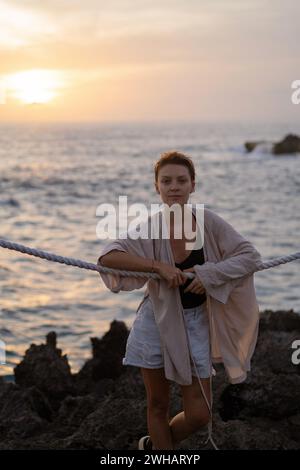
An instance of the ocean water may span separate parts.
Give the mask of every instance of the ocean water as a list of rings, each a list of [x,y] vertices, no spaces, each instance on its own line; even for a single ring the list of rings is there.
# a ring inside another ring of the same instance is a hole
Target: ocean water
[[[154,189],[153,164],[162,151],[175,149],[188,153],[194,160],[197,176],[197,186],[190,202],[204,204],[224,218],[253,243],[265,260],[299,251],[299,235],[300,155],[273,156],[260,150],[250,154],[245,153],[243,146],[245,140],[279,140],[288,132],[300,133],[300,129],[286,123],[281,124],[167,123],[125,123],[119,124],[35,124],[0,125],[0,237],[32,247],[96,263],[98,256],[106,242],[96,236],[96,227],[100,219],[96,214],[97,206],[104,202],[117,205],[119,195],[127,196],[129,202],[161,203]],[[115,294],[108,291],[97,273],[54,263],[0,248],[0,339],[6,343],[6,365],[0,365],[0,374],[10,374],[31,343],[41,343],[48,332],[54,329],[58,335],[58,345],[68,356],[73,372],[77,371],[91,354],[89,337],[104,335],[113,319],[124,320],[130,328],[145,289]],[[300,313],[299,282],[299,262],[294,262],[255,274],[255,284],[260,309],[293,309]]]

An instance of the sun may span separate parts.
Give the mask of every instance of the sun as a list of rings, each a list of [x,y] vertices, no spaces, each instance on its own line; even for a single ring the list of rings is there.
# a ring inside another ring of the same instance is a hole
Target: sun
[[[62,79],[61,74],[57,71],[53,70],[34,69],[36,70],[27,70],[8,76],[8,87],[12,93],[13,96],[24,104],[43,104],[51,102],[57,96],[62,83]]]

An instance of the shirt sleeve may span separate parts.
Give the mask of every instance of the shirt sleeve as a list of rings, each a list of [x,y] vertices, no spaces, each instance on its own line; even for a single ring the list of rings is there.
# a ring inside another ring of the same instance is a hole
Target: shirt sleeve
[[[101,266],[101,259],[103,256],[111,251],[116,250],[130,254],[134,256],[138,256],[146,258],[153,258],[153,249],[151,245],[151,241],[140,238],[135,239],[129,238],[117,239],[107,244],[101,252],[97,262],[97,265]],[[106,287],[114,293],[119,293],[121,290],[126,291],[130,291],[142,288],[149,279],[150,278],[133,277],[121,276],[117,273],[111,274],[100,272],[99,273]]]
[[[261,256],[254,246],[239,233],[227,222],[215,213],[215,216],[212,230],[221,254],[221,261],[217,262],[207,262],[202,265],[195,265],[195,273],[201,281],[208,294],[225,304],[234,288],[238,285],[247,277],[252,275],[257,269],[262,262]]]

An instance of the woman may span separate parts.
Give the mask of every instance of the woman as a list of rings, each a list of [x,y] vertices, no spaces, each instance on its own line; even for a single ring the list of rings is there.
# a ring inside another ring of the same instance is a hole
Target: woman
[[[174,217],[169,222],[169,238],[147,239],[120,239],[107,244],[97,262],[105,267],[160,274],[160,280],[148,280],[146,293],[140,305],[127,342],[126,353],[122,364],[140,366],[147,394],[147,418],[149,434],[139,440],[139,449],[175,449],[181,441],[208,424],[211,441],[211,410],[212,403],[211,380],[213,371],[212,362],[223,362],[229,379],[233,383],[239,383],[245,380],[257,338],[259,308],[257,304],[253,280],[253,275],[261,261],[260,255],[255,248],[219,216],[208,209],[204,209],[204,221],[203,246],[199,249],[187,250],[185,230],[179,240],[175,235]],[[195,171],[192,159],[181,153],[172,151],[162,154],[155,166],[155,187],[163,203],[169,207],[176,203],[183,209],[195,187]],[[100,274],[107,287],[114,292],[141,288],[148,279],[121,277],[116,274]],[[169,395],[170,379],[180,384],[183,400],[183,410],[169,421]],[[166,226],[164,214],[160,212],[148,218],[147,225],[155,219]],[[193,232],[197,233],[199,227],[196,217],[196,210],[192,209]],[[195,275],[194,280],[188,279],[185,273],[192,271]]]

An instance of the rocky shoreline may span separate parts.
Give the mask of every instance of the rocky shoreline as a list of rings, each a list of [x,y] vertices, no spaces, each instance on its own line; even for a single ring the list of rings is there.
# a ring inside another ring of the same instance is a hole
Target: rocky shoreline
[[[9,382],[0,377],[0,449],[83,449],[136,450],[138,438],[147,433],[145,391],[139,368],[122,366],[122,360],[129,331],[123,322],[113,321],[108,332],[101,339],[91,338],[92,356],[77,374],[72,374],[66,357],[56,345],[56,335],[53,331],[47,335],[46,344],[30,346],[21,362],[15,369],[15,383]],[[229,385],[222,365],[216,366],[217,374],[213,381],[214,406],[213,437],[219,449],[300,449],[300,365],[292,364],[292,344],[295,339],[300,340],[300,315],[292,311],[268,311],[261,312],[259,339],[252,362],[252,370],[246,382],[238,385]],[[211,449],[211,444],[203,444],[207,435],[199,432],[181,443],[181,449]],[[180,387],[172,382],[170,417],[181,410]]]
[[[273,155],[285,155],[296,154],[300,153],[300,137],[294,134],[288,134],[280,141],[276,142],[272,142],[264,140],[254,141],[248,141],[244,143],[245,150],[249,153],[253,151],[257,148],[265,148],[267,147]]]

